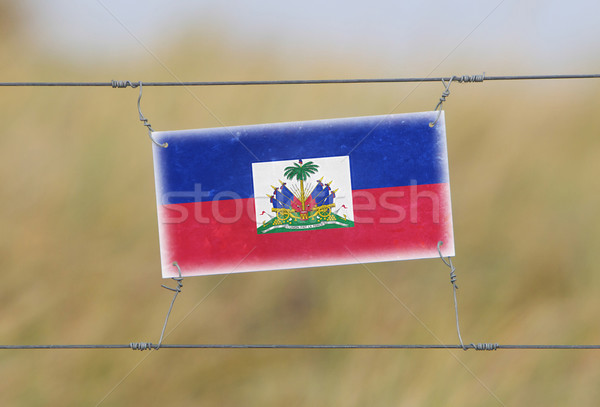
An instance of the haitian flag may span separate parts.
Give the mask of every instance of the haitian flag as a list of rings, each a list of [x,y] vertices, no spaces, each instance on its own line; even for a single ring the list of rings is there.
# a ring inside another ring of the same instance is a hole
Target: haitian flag
[[[443,112],[436,125],[430,126],[438,112],[417,113],[178,131],[154,132],[153,137],[159,143],[169,143],[166,149],[153,145],[162,272],[163,278],[176,277],[177,273],[172,263],[177,261],[185,276],[363,263],[438,257],[437,244],[442,240],[444,256],[454,256],[454,251],[447,153]]]

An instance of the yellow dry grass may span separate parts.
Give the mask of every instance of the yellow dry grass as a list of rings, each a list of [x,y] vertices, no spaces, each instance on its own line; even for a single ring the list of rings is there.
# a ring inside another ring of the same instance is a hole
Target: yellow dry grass
[[[2,88],[0,96],[0,171],[2,182],[0,208],[1,344],[75,344],[156,341],[172,294],[161,288],[150,141],[136,117],[137,90],[101,88]],[[567,82],[454,84],[446,108],[462,331],[466,342],[587,344],[599,342],[600,277],[596,271],[600,232],[598,85],[595,81]],[[597,405],[600,401],[598,351],[500,351],[487,353],[437,350],[165,350],[144,354],[127,350],[57,351],[0,351],[0,405],[96,405],[125,377],[101,405],[179,405],[407,406],[424,405],[498,406],[551,405]],[[424,343],[457,343],[448,270],[438,259],[354,266],[281,271],[187,279],[170,320],[168,343]],[[432,110],[441,92],[441,85],[396,85],[302,86],[298,87],[146,88],[142,109],[156,129],[164,130]],[[368,65],[353,67],[332,60],[293,68],[268,53],[222,51],[186,52],[187,44],[161,56],[185,80],[305,77],[368,76]],[[133,66],[114,69],[107,63],[77,65],[4,41],[2,54],[21,52],[25,66],[0,65],[2,80],[172,80],[160,67]],[[399,300],[382,287],[371,273],[375,274]]]

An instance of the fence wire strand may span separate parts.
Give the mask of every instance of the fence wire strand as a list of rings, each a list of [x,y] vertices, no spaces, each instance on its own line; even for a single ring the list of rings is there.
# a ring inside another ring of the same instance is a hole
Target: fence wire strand
[[[306,85],[329,84],[355,84],[378,83],[403,83],[453,81],[465,83],[492,81],[537,80],[570,79],[595,79],[600,78],[600,74],[551,74],[549,75],[505,75],[501,76],[467,75],[436,77],[372,78],[344,79],[268,80],[224,81],[169,81],[159,82],[125,81],[113,80],[109,82],[0,82],[0,86],[9,87],[104,87],[121,88],[134,87],[139,84],[146,87],[151,86],[173,87],[178,86],[240,86],[263,85]]]
[[[507,350],[600,350],[600,345],[563,345],[549,344],[545,345],[539,344],[467,344],[463,345],[457,344],[161,344],[159,349],[261,349],[316,350],[341,349],[449,349],[486,351]],[[58,350],[107,349],[122,349],[145,350],[157,349],[157,345],[150,343],[132,343],[128,344],[81,344],[59,345],[0,345],[0,350]],[[146,345],[140,347],[140,344]]]

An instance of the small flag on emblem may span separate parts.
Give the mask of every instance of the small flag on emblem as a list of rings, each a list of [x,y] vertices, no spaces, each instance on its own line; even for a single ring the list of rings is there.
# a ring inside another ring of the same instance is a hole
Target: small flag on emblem
[[[168,148],[154,147],[154,156],[160,243],[163,277],[173,277],[172,262],[177,261],[186,275],[200,275],[438,257],[437,242],[444,241],[444,254],[454,256],[454,249],[446,143],[443,112],[435,127],[428,126],[437,116],[437,112],[392,115],[153,133],[159,143],[168,142]]]

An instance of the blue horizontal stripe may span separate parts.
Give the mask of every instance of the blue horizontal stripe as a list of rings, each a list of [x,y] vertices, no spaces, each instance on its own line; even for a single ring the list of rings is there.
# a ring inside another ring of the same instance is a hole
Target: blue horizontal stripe
[[[363,189],[406,186],[412,183],[429,184],[448,182],[448,168],[443,114],[435,128],[428,125],[438,116],[436,112],[421,113],[325,120],[179,131],[159,132],[153,134],[158,143],[168,142],[168,148],[153,146],[159,203],[166,204],[253,197],[253,188],[251,163],[258,162],[305,159],[348,155],[350,159],[352,189]]]

